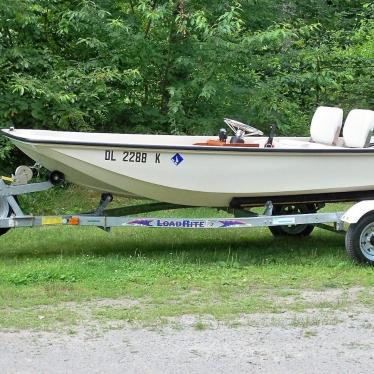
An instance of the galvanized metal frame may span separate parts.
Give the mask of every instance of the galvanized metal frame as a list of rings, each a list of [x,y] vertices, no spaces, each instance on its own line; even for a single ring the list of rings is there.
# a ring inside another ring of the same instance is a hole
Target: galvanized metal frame
[[[0,219],[0,227],[5,228],[33,227],[51,225],[66,225],[95,226],[104,228],[121,227],[171,228],[198,229],[220,229],[243,228],[292,225],[307,224],[312,224],[319,225],[329,223],[338,223],[344,212],[337,212],[335,213],[320,213],[280,216],[265,216],[261,215],[256,217],[240,218],[172,218],[155,218],[127,216],[113,217],[109,216],[75,215],[40,216],[26,215],[18,216],[16,215]],[[339,230],[337,226],[335,230]]]

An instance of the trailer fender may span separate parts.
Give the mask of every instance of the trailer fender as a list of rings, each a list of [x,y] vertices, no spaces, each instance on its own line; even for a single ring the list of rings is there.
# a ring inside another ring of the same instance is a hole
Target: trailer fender
[[[345,212],[341,219],[344,222],[350,224],[354,224],[358,222],[364,215],[372,211],[374,211],[374,200],[368,200],[366,201],[362,201],[354,205]]]

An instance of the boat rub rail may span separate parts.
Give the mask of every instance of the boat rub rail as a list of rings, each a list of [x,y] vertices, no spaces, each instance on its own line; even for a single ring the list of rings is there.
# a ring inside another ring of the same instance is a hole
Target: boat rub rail
[[[164,145],[142,144],[128,144],[97,142],[86,142],[71,140],[53,140],[33,139],[14,135],[6,131],[2,130],[5,136],[20,141],[35,144],[51,144],[71,146],[95,146],[115,148],[147,149],[160,150],[195,150],[208,151],[233,152],[262,153],[298,153],[304,154],[317,153],[322,154],[326,153],[339,154],[357,154],[374,153],[374,147],[364,148],[345,148],[341,147],[321,148],[304,148],[300,149],[290,148],[265,148],[249,146],[246,146],[242,144],[230,144],[224,147],[220,145]]]

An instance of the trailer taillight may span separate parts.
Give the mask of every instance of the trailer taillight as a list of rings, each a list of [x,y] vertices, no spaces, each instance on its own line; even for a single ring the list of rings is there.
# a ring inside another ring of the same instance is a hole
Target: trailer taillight
[[[79,225],[79,217],[75,216],[73,216],[68,219],[68,224],[71,225]]]

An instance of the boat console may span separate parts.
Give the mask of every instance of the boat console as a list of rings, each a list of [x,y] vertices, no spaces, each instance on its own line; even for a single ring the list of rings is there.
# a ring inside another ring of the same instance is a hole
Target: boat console
[[[256,136],[263,136],[263,132],[260,130],[254,127],[232,119],[224,118],[224,122],[230,127],[234,134],[230,139],[229,143],[227,143],[227,132],[225,128],[221,128],[219,132],[219,140],[209,140],[203,143],[194,143],[194,145],[207,146],[214,146],[237,147],[247,147],[256,148],[260,147],[260,143],[246,143],[243,137]]]
[[[260,148],[295,149],[327,149],[366,148],[374,146],[370,143],[372,132],[374,128],[374,111],[361,109],[355,109],[350,112],[347,117],[343,128],[343,112],[342,108],[319,106],[315,112],[310,125],[310,138],[296,137],[281,137],[275,138],[276,132],[276,125],[270,126],[270,133],[268,139],[262,138],[263,132],[254,127],[232,119],[223,118],[234,134],[227,143],[228,138],[226,129],[222,128],[219,132],[219,140],[209,140],[203,143],[196,143],[193,145],[208,146],[241,147]],[[252,136],[258,136],[248,141],[244,138]],[[343,136],[339,137],[341,131]]]

